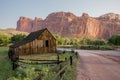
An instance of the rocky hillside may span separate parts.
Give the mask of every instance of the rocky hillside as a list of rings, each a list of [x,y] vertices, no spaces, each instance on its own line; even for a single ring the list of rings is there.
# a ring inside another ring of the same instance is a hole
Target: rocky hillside
[[[24,17],[20,17],[20,18],[17,23],[17,27],[16,30],[21,31],[31,32],[34,31],[44,28],[48,28],[52,33],[61,35],[63,37],[67,37],[71,38],[75,37],[78,38],[88,36],[86,37],[103,38],[108,38],[112,36],[113,34],[117,34],[120,33],[120,15],[118,14],[110,13],[103,15],[99,17],[90,17],[87,13],[83,13],[82,16],[77,16],[72,13],[66,12],[55,12],[57,13],[52,13],[47,16],[46,19],[43,20],[43,19],[35,17],[35,19],[33,20],[29,18]]]

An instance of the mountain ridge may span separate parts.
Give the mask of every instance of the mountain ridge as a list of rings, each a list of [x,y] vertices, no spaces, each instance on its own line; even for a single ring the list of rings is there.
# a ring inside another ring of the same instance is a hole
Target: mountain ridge
[[[77,38],[86,37],[101,38],[105,38],[105,39],[110,37],[114,34],[119,34],[120,32],[120,15],[118,14],[112,13],[108,13],[103,15],[99,17],[92,17],[88,15],[90,14],[84,13],[83,12],[82,16],[77,16],[72,13],[68,12],[55,12],[50,14],[44,19],[35,17],[35,19],[34,20],[29,18],[24,17],[20,17],[20,18],[17,22],[17,26],[16,30],[21,31],[32,32],[40,29],[47,28],[48,28],[48,30],[54,34],[58,34],[62,36],[62,37]]]

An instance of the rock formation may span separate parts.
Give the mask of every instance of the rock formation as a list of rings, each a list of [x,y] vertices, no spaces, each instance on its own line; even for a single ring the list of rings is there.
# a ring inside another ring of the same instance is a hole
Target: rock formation
[[[74,38],[72,37],[78,38],[85,37],[86,35],[86,37],[103,38],[108,38],[112,36],[114,34],[120,34],[120,15],[118,14],[110,13],[103,15],[99,17],[93,18],[95,17],[90,17],[87,13],[83,13],[83,15],[79,17],[69,12],[55,12],[57,13],[52,13],[47,16],[46,19],[43,20],[43,19],[35,17],[35,19],[34,20],[24,17],[20,17],[20,18],[17,23],[17,27],[16,30],[21,31],[31,32],[44,28],[48,28],[52,33],[62,35],[60,36],[65,37]]]

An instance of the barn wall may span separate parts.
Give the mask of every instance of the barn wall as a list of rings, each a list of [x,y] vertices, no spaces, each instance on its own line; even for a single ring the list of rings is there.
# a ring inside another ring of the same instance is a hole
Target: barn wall
[[[15,54],[24,55],[33,54],[46,53],[55,52],[56,50],[56,41],[49,31],[47,30],[45,30],[41,35],[31,42],[25,44],[16,48],[15,49]],[[46,47],[46,46],[45,42],[46,44],[46,40],[48,40],[48,45],[50,46]]]

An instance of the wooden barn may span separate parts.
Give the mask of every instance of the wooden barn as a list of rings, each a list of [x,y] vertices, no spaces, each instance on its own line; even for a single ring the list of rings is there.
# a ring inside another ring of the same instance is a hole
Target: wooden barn
[[[56,50],[56,40],[53,35],[49,32],[47,28],[44,29],[30,33],[28,36],[21,41],[17,43],[10,46],[10,52],[12,52],[14,54],[19,56],[20,55],[36,54],[47,53],[55,52]]]

